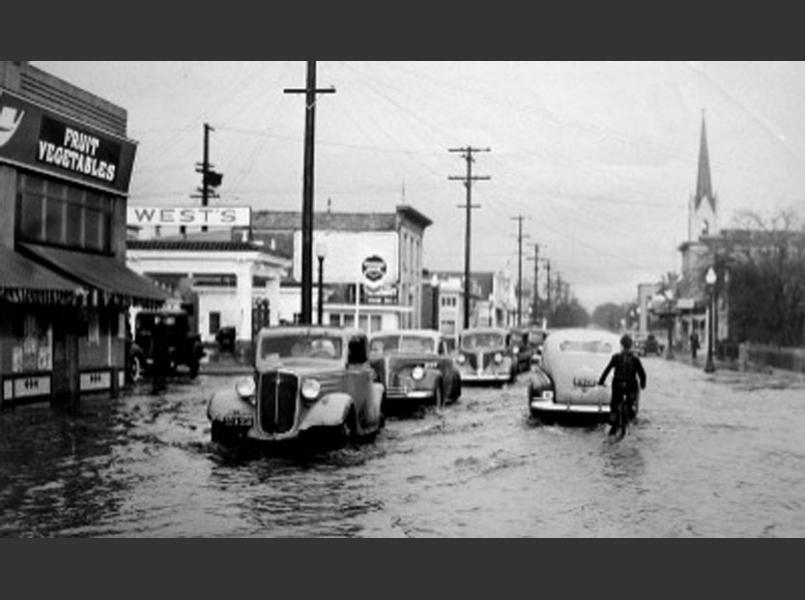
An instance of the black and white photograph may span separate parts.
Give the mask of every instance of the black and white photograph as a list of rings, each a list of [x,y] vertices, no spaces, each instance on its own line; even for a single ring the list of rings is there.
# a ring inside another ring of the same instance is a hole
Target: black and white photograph
[[[0,60],[0,538],[803,538],[805,527],[805,61],[76,61]]]

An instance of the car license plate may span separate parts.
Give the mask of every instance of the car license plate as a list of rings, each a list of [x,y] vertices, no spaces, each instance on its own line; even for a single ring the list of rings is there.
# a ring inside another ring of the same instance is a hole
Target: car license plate
[[[595,387],[598,383],[596,379],[588,377],[574,377],[573,382],[574,386],[579,387],[585,388],[590,387]]]
[[[253,417],[250,415],[240,415],[236,414],[234,415],[227,415],[223,417],[223,423],[228,426],[242,426],[251,427],[253,424]]]

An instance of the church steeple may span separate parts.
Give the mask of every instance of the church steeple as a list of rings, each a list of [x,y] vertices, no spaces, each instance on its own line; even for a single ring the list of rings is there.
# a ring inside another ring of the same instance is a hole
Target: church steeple
[[[695,194],[691,198],[689,209],[689,240],[693,241],[694,238],[699,238],[703,235],[715,235],[717,231],[718,220],[717,199],[712,189],[711,177],[704,110],[702,112],[702,118],[697,178]]]
[[[703,199],[707,199],[713,212],[716,210],[715,199],[712,190],[707,141],[705,119],[703,113],[702,119],[700,147],[698,169],[696,192],[694,199],[694,209],[698,210]]]

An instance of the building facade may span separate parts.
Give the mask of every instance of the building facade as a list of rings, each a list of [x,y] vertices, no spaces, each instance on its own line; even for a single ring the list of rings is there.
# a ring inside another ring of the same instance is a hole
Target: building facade
[[[116,391],[125,381],[128,308],[160,306],[168,296],[153,283],[125,267],[126,203],[137,144],[126,137],[127,112],[122,108],[36,68],[25,61],[0,61],[0,213],[4,214],[0,222],[0,315],[0,401],[5,404],[34,400],[76,403],[82,394]]]
[[[261,327],[279,324],[281,307],[280,282],[290,268],[290,260],[267,251],[262,244],[251,241],[208,239],[213,236],[200,235],[175,238],[130,239],[127,243],[127,264],[131,269],[156,281],[175,292],[191,291],[196,301],[197,313],[194,320],[203,343],[210,345],[215,344],[217,331],[225,327],[235,327],[235,351],[240,356],[251,357],[254,336]]]
[[[322,292],[322,323],[349,327],[356,326],[368,332],[400,328],[416,328],[422,325],[423,284],[421,275],[424,231],[433,222],[414,208],[400,204],[393,213],[351,213],[319,212],[314,214],[313,237],[314,272],[313,277],[313,323],[318,321],[318,294]],[[266,247],[292,259],[292,269],[282,283],[278,318],[283,322],[297,322],[301,311],[301,214],[293,211],[254,211],[252,215],[251,236]]]

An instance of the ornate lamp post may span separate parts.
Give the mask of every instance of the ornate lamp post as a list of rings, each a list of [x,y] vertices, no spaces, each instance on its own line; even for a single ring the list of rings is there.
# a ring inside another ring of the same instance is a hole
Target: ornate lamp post
[[[715,271],[711,265],[706,274],[705,279],[708,295],[708,310],[707,355],[706,364],[704,368],[704,372],[711,373],[715,371],[715,366],[713,360],[713,339],[715,334],[714,327],[714,315],[715,311],[714,300],[714,290],[717,279]]]
[[[316,253],[318,261],[318,304],[317,308],[318,316],[318,324],[322,326],[323,314],[323,264],[327,251],[326,244],[319,242],[316,246]]]

